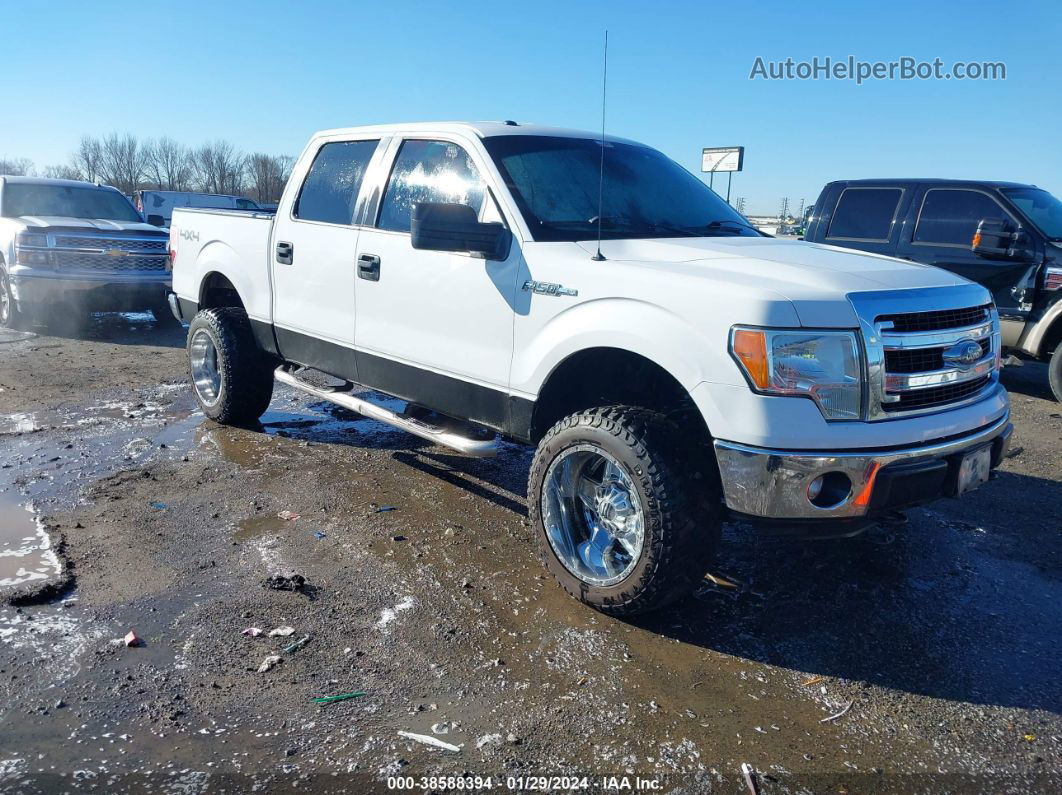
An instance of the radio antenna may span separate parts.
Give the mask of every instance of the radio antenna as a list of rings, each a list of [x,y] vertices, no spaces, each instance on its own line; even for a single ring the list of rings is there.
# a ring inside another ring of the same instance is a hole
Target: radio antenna
[[[604,38],[602,97],[602,111],[599,178],[599,196],[597,220],[597,247],[596,254],[590,258],[594,261],[606,261],[601,251],[603,196],[604,163],[605,151],[605,130],[607,83],[607,64],[608,32],[606,28]]]

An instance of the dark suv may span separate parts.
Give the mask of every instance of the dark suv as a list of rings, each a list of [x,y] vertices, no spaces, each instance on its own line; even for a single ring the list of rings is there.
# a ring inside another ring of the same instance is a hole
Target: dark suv
[[[1062,401],[1062,202],[1037,186],[1006,182],[927,179],[875,179],[830,182],[821,192],[804,238],[809,241],[858,249],[944,268],[987,287],[993,294],[1000,315],[1003,345],[1013,352],[1049,362],[1050,385],[1057,400]]]

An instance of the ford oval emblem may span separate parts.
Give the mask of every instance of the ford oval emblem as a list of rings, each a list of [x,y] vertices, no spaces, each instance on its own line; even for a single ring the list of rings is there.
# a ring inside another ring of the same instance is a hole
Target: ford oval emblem
[[[972,339],[968,339],[959,341],[943,351],[942,357],[945,364],[962,368],[968,368],[980,360],[985,354],[980,344]]]

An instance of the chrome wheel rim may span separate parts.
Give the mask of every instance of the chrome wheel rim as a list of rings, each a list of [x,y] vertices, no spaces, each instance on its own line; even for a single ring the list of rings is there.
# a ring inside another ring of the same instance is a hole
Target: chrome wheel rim
[[[212,405],[218,401],[221,385],[221,376],[218,364],[218,354],[213,338],[205,329],[199,329],[193,335],[189,345],[190,368],[194,387],[198,397],[205,405]]]
[[[7,274],[0,272],[0,325],[6,325],[10,318],[12,309],[12,303],[9,288],[9,282]]]
[[[614,585],[629,576],[641,557],[644,545],[645,520],[642,505],[633,481],[617,460],[598,446],[583,444],[564,449],[551,463],[545,476],[541,499],[541,513],[548,540],[559,561],[573,576],[590,585],[599,587]]]

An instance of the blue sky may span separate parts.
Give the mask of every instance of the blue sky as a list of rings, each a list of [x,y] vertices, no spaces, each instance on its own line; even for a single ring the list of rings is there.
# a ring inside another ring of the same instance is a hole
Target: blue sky
[[[1032,181],[1062,196],[1060,73],[1062,69],[1062,11],[1056,3],[846,2],[724,4],[704,2],[397,2],[180,2],[5,2],[0,74],[4,74],[0,157],[29,157],[39,166],[66,161],[82,133],[133,132],[142,136],[169,135],[190,144],[222,137],[247,150],[297,154],[312,130],[388,121],[507,118],[592,129],[600,124],[601,35],[607,26],[610,38],[608,131],[654,145],[692,170],[699,170],[702,146],[745,145],[745,172],[735,175],[733,195],[747,197],[747,213],[776,213],[782,196],[813,201],[824,183],[833,179],[878,176],[935,176]],[[871,60],[1005,61],[1005,81],[772,82],[747,79],[757,56],[774,60],[848,57]]]

